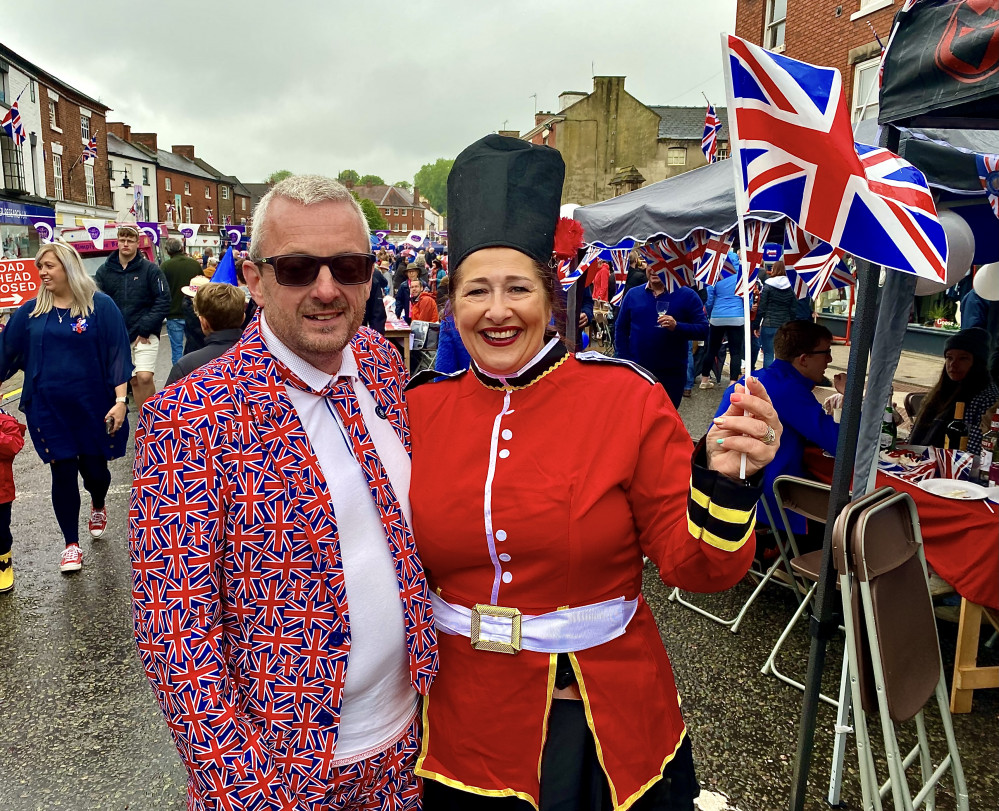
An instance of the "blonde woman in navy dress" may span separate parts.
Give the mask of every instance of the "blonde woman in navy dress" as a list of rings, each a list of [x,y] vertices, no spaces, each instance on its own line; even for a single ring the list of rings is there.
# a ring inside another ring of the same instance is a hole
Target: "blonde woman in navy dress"
[[[60,558],[60,569],[66,573],[81,569],[84,557],[79,545],[79,476],[92,499],[88,527],[92,538],[102,537],[107,525],[105,498],[112,480],[107,461],[124,455],[128,436],[126,400],[127,384],[132,374],[128,336],[123,317],[112,299],[98,290],[74,248],[58,241],[42,246],[35,259],[42,285],[36,298],[23,303],[0,334],[0,379],[6,380],[18,371],[24,372],[20,402],[36,452],[51,467],[53,507],[66,544]]]

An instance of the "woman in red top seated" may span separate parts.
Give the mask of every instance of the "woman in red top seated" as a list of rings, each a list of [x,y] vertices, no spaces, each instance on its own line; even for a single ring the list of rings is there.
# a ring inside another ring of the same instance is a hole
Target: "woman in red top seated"
[[[422,283],[418,278],[409,282],[411,298],[411,321],[418,321],[435,322],[439,321],[437,304],[434,296],[424,288]]]
[[[550,262],[564,174],[563,158],[553,149],[491,134],[464,151],[456,160],[448,181],[450,296],[457,328],[472,359],[471,368],[433,383],[434,371],[415,379],[408,396],[413,442],[411,496],[414,534],[431,585],[442,666],[424,706],[424,740],[417,770],[424,779],[424,808],[442,811],[480,809],[692,809],[698,788],[674,679],[652,612],[641,597],[643,554],[656,563],[666,584],[701,591],[720,591],[740,581],[751,562],[758,472],[773,457],[781,427],[761,385],[752,387],[695,448],[663,389],[639,367],[592,353],[570,355],[558,337],[547,334],[557,283]],[[570,426],[574,413],[586,419],[586,436],[614,436],[613,443],[589,442]],[[739,480],[740,452],[747,452],[749,482]]]

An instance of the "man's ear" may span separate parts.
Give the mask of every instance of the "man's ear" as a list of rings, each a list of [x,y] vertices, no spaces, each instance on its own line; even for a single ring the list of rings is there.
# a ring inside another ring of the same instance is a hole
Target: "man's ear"
[[[257,265],[248,259],[243,261],[242,268],[243,274],[252,297],[258,306],[263,306],[263,302],[261,285],[262,281],[262,275]]]

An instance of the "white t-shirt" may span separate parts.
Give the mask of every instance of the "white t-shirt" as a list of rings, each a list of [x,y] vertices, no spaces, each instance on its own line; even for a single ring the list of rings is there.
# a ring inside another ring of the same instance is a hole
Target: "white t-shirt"
[[[269,330],[263,313],[260,320],[262,336],[269,351],[314,391],[305,392],[286,384],[286,389],[313,447],[331,496],[337,527],[348,602],[351,645],[343,695],[335,764],[357,761],[382,751],[401,737],[416,712],[419,696],[410,681],[402,603],[392,553],[366,478],[351,449],[349,435],[341,423],[332,402],[318,395],[334,378],[295,355]],[[376,416],[374,399],[359,378],[356,361],[348,345],[343,351],[338,377],[350,377],[364,420],[408,523],[412,522],[409,493],[411,463],[407,452],[388,420]]]

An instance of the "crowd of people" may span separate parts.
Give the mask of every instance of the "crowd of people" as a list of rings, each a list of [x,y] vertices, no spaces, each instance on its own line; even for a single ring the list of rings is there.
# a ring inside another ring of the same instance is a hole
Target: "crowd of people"
[[[691,743],[666,650],[640,587],[646,560],[670,587],[722,591],[742,580],[756,552],[757,505],[781,473],[800,474],[807,445],[835,452],[840,427],[812,392],[827,380],[833,336],[801,312],[780,261],[768,269],[753,298],[753,343],[743,363],[744,314],[735,253],[728,260],[731,272],[710,288],[671,288],[633,252],[624,295],[613,317],[613,354],[571,352],[561,337],[566,299],[555,268],[564,165],[557,150],[491,134],[461,152],[448,179],[449,248],[372,248],[368,224],[355,198],[337,180],[295,175],[275,184],[256,206],[249,253],[236,264],[239,285],[211,281],[210,258],[201,264],[170,238],[162,268],[139,254],[137,228],[121,225],[118,250],[90,279],[73,247],[53,241],[36,256],[43,287],[0,331],[0,379],[24,371],[21,405],[35,450],[51,468],[53,509],[65,542],[59,569],[81,569],[79,478],[90,496],[89,532],[96,539],[107,531],[108,461],[126,453],[129,388],[138,411],[128,542],[137,651],[188,773],[188,807],[504,810],[692,809],[699,789]],[[959,398],[979,420],[999,397],[987,364],[989,335],[970,329],[947,342],[945,367],[916,420],[913,435],[935,445]],[[10,462],[24,444],[24,425],[0,412],[0,592],[13,587],[10,506],[14,496]],[[434,369],[413,377],[384,331],[395,320],[440,325]],[[728,386],[707,434],[691,438],[677,412],[699,374],[705,390],[724,380],[723,345],[728,352]],[[609,267],[600,267],[575,316],[577,327],[592,330],[610,292]],[[583,403],[589,435],[615,436],[614,444],[566,439],[565,418]],[[158,394],[152,377],[164,322],[173,365],[165,386]]]

